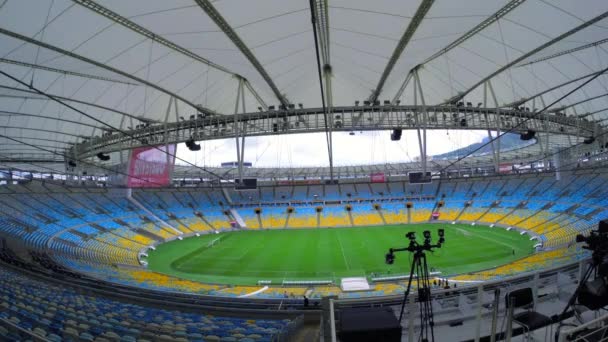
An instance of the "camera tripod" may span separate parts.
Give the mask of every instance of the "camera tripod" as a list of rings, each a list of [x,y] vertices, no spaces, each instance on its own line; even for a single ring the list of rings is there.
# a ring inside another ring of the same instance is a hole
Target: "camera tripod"
[[[430,341],[434,341],[434,319],[431,298],[430,276],[428,270],[426,255],[422,250],[414,252],[413,257],[408,285],[403,298],[399,318],[400,323],[401,321],[405,310],[405,306],[410,293],[415,271],[416,277],[416,286],[418,290],[418,297],[420,313],[420,341],[429,341],[429,334],[430,336]]]
[[[432,303],[431,298],[431,286],[429,270],[425,251],[431,251],[435,248],[440,248],[445,241],[444,236],[444,230],[440,228],[439,233],[440,238],[437,245],[431,245],[430,232],[426,231],[424,233],[425,240],[423,244],[418,244],[415,240],[415,235],[411,232],[406,235],[410,240],[410,246],[403,248],[391,248],[386,256],[386,263],[391,265],[394,261],[394,252],[405,251],[413,252],[413,257],[408,284],[402,301],[399,319],[400,324],[405,311],[405,306],[410,293],[414,277],[416,277],[416,285],[418,292],[418,296],[420,320],[420,331],[419,340],[423,342],[434,342],[434,320]]]
[[[563,322],[566,318],[569,309],[574,305],[576,301],[579,297],[583,288],[587,284],[592,274],[597,278],[599,267],[603,260],[603,256],[595,251],[594,251],[591,259],[591,263],[589,264],[587,269],[581,278],[577,287],[572,295],[568,301],[567,305],[557,317],[557,322],[559,322],[555,335],[555,340],[558,340],[561,329],[565,324]],[[592,307],[589,309],[597,309]]]

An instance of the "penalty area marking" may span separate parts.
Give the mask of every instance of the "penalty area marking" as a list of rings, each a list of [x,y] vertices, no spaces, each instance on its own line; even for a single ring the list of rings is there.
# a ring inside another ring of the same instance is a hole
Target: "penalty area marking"
[[[473,235],[469,232],[465,230],[460,228],[455,228],[465,236],[471,236]]]
[[[264,287],[260,289],[250,293],[243,295],[238,296],[238,298],[244,298],[248,297],[261,293],[265,291],[269,288],[268,286],[264,286]]]

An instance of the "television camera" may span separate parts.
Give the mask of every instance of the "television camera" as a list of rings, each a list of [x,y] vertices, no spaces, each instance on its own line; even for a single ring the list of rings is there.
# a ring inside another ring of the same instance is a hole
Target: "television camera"
[[[578,304],[583,305],[591,310],[597,310],[608,305],[608,220],[602,220],[598,225],[598,229],[589,233],[588,237],[581,234],[576,236],[576,243],[586,243],[582,248],[592,251],[591,263],[586,275],[582,280],[579,286],[577,297]],[[594,280],[588,280],[593,274]]]

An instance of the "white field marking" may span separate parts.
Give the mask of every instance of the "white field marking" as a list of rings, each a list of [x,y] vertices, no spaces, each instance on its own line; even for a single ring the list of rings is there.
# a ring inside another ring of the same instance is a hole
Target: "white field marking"
[[[479,237],[483,239],[497,243],[512,249],[520,249],[516,247],[502,242],[503,241],[496,240],[489,237],[483,236],[481,234],[477,234],[476,237]]]
[[[466,236],[470,236],[473,235],[469,232],[465,230],[460,228],[455,228],[459,231],[464,235]]]
[[[240,254],[235,256],[228,257],[224,256],[220,258],[223,261],[239,261],[249,252],[257,246],[252,246],[245,250],[242,250]],[[179,266],[182,267],[186,264],[186,268],[192,263],[198,262],[200,260],[205,260],[207,257],[203,250],[202,252],[193,257],[186,260]],[[214,248],[217,252],[218,248],[222,252],[226,250],[230,251],[237,248],[233,247],[229,247],[225,246],[219,246]]]
[[[342,243],[340,237],[339,233],[337,233],[337,238],[340,246],[341,252],[343,256],[344,261],[347,268],[347,270],[351,271],[350,270],[350,267],[348,263],[347,258],[346,259]]]
[[[261,293],[265,291],[269,288],[268,286],[264,286],[264,287],[260,289],[250,293],[243,295],[238,296],[238,298],[244,298],[248,297]]]

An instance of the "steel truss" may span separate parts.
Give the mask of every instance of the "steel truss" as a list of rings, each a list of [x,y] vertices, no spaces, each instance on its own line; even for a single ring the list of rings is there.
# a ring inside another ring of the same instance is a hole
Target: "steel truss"
[[[527,110],[468,107],[453,105],[414,105],[356,106],[334,107],[332,113],[332,131],[358,131],[404,129],[471,129],[488,130],[488,127],[502,131],[514,129],[513,133],[521,133],[531,129],[539,132],[581,137],[594,136],[604,130],[596,123],[576,118],[544,113],[536,114]],[[114,152],[152,144],[183,142],[191,138],[198,141],[233,138],[240,136],[259,136],[281,134],[324,132],[325,128],[322,108],[310,108],[246,113],[238,115],[195,117],[191,120],[151,125],[144,128],[129,131],[130,136],[120,133],[109,134],[102,137],[93,137],[88,141],[75,145],[69,153],[79,159],[93,156],[100,152]],[[243,123],[240,129],[236,128],[239,123]]]

